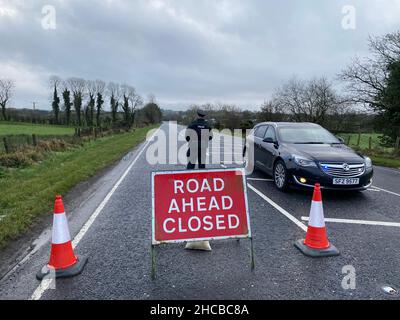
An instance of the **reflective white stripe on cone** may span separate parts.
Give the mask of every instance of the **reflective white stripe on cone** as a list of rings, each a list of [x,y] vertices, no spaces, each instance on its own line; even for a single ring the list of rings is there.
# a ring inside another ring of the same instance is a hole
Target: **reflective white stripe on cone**
[[[192,242],[187,242],[185,248],[185,249],[192,250],[197,250],[210,251],[212,250],[210,245],[209,241],[196,241]]]
[[[68,223],[67,218],[65,212],[64,213],[58,214],[54,214],[53,219],[52,241],[53,244],[62,244],[70,241],[71,239],[69,231]]]

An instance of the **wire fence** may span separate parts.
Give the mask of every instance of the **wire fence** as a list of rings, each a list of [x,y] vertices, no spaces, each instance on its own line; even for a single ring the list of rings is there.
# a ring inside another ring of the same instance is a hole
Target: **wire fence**
[[[34,134],[28,135],[24,134],[18,135],[8,135],[0,136],[0,154],[7,153],[11,153],[23,150],[29,147],[33,147],[37,146],[40,141],[61,140],[71,144],[79,143],[81,139],[87,137],[95,139],[111,134],[116,133],[121,133],[127,131],[122,129],[114,129],[104,130],[96,128],[75,128],[75,134],[71,135],[38,135]]]

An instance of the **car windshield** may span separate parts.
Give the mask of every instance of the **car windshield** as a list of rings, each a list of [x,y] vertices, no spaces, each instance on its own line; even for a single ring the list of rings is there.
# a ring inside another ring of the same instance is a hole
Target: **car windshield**
[[[341,143],[335,136],[328,131],[321,127],[313,126],[301,126],[297,127],[290,126],[286,127],[279,127],[278,130],[281,141],[286,143],[303,144],[334,144]]]

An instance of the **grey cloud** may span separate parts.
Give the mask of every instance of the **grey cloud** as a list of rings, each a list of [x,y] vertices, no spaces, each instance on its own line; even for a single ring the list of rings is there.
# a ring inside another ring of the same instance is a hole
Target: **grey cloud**
[[[400,2],[396,0],[380,1],[376,0],[362,1],[314,1],[214,0],[163,1],[159,0],[112,1],[80,0],[38,1],[29,0],[25,1],[0,1],[0,7],[16,8],[17,13],[14,17],[0,16],[0,35],[3,44],[0,50],[0,66],[8,73],[15,76],[18,83],[24,77],[40,82],[26,90],[27,83],[20,87],[14,100],[15,105],[24,106],[24,101],[39,100],[43,108],[49,108],[46,86],[49,74],[57,74],[62,77],[78,76],[90,79],[100,78],[109,81],[127,82],[133,85],[144,95],[150,92],[155,93],[159,101],[166,106],[179,107],[184,103],[225,101],[255,108],[279,85],[294,74],[305,78],[323,75],[333,78],[349,61],[355,54],[366,55],[366,40],[369,34],[381,34],[399,29]],[[42,5],[55,5],[57,16],[57,30],[43,30],[40,23]],[[357,12],[357,30],[346,31],[341,28],[342,5],[355,5]]]

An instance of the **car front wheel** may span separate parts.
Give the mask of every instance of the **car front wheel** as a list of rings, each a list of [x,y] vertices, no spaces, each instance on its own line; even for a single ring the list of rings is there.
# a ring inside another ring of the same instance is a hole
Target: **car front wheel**
[[[281,191],[286,191],[288,188],[288,175],[286,167],[283,161],[279,160],[275,163],[273,175],[274,173],[274,181],[276,188],[280,190]]]

